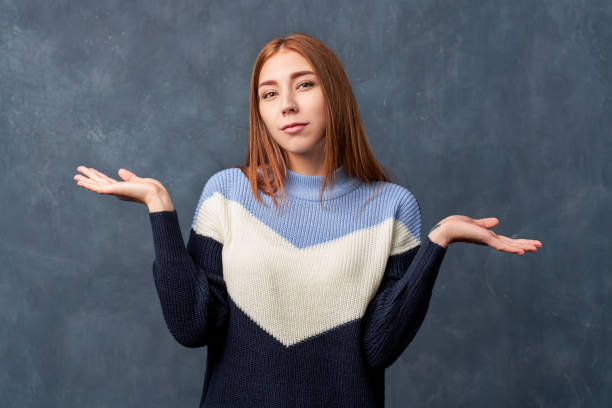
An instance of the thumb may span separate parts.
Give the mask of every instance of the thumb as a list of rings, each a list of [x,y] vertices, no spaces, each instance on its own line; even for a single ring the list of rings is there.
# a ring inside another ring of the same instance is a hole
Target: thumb
[[[499,220],[495,217],[486,217],[488,218],[484,218],[473,220],[476,224],[485,228],[491,228],[499,224]]]
[[[138,179],[138,177],[132,172],[123,168],[120,168],[118,171],[118,175],[124,180],[126,181],[130,181],[136,179]]]

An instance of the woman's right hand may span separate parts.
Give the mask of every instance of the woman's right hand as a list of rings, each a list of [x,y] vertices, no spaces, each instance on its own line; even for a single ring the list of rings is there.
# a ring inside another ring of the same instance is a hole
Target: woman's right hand
[[[129,201],[141,203],[147,206],[150,212],[161,211],[165,210],[170,211],[174,209],[168,193],[166,189],[159,181],[152,178],[142,178],[123,168],[119,169],[118,174],[123,181],[119,181],[111,178],[96,169],[83,166],[79,166],[76,170],[84,174],[76,174],[73,179],[77,181],[77,185],[100,194],[110,194],[115,196],[122,201]]]

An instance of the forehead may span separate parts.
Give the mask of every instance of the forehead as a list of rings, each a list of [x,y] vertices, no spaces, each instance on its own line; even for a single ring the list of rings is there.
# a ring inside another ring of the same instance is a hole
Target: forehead
[[[278,52],[266,60],[261,69],[260,74],[260,80],[264,81],[272,79],[280,79],[288,76],[293,72],[298,71],[309,70],[314,72],[312,65],[300,54],[294,51],[288,50],[284,50]]]

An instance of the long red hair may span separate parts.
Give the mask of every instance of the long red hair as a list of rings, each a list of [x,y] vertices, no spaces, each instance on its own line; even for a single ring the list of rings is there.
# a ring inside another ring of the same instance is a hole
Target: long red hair
[[[389,177],[383,167],[376,160],[366,136],[349,80],[339,59],[324,43],[310,35],[302,33],[292,33],[287,36],[269,41],[262,49],[256,58],[252,72],[250,96],[249,140],[245,166],[238,166],[248,178],[256,200],[262,202],[259,191],[272,197],[274,204],[278,207],[276,192],[280,189],[286,201],[284,183],[287,173],[287,154],[270,135],[259,112],[258,85],[261,68],[269,57],[282,50],[291,50],[300,53],[313,67],[322,87],[326,108],[327,122],[325,132],[325,151],[326,173],[321,190],[320,200],[329,181],[333,187],[333,171],[343,164],[347,174],[367,182],[389,181]]]

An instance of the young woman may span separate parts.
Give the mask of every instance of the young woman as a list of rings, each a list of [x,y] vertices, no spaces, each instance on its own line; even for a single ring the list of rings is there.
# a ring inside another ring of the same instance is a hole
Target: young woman
[[[384,372],[412,341],[425,316],[438,272],[449,243],[470,242],[521,255],[542,246],[538,240],[507,238],[489,229],[499,224],[496,218],[473,219],[459,214],[444,218],[422,238],[420,206],[407,188],[391,183],[370,149],[347,76],[338,58],[318,39],[299,33],[269,42],[258,55],[252,73],[248,154],[245,165],[217,171],[204,185],[193,219],[186,247],[183,241],[177,215],[167,191],[159,181],[119,169],[120,182],[94,169],[78,166],[77,185],[102,194],[112,194],[121,199],[147,205],[153,232],[155,256],[153,274],[166,324],[177,341],[187,347],[208,346],[207,365],[200,407],[382,407],[384,403]]]

